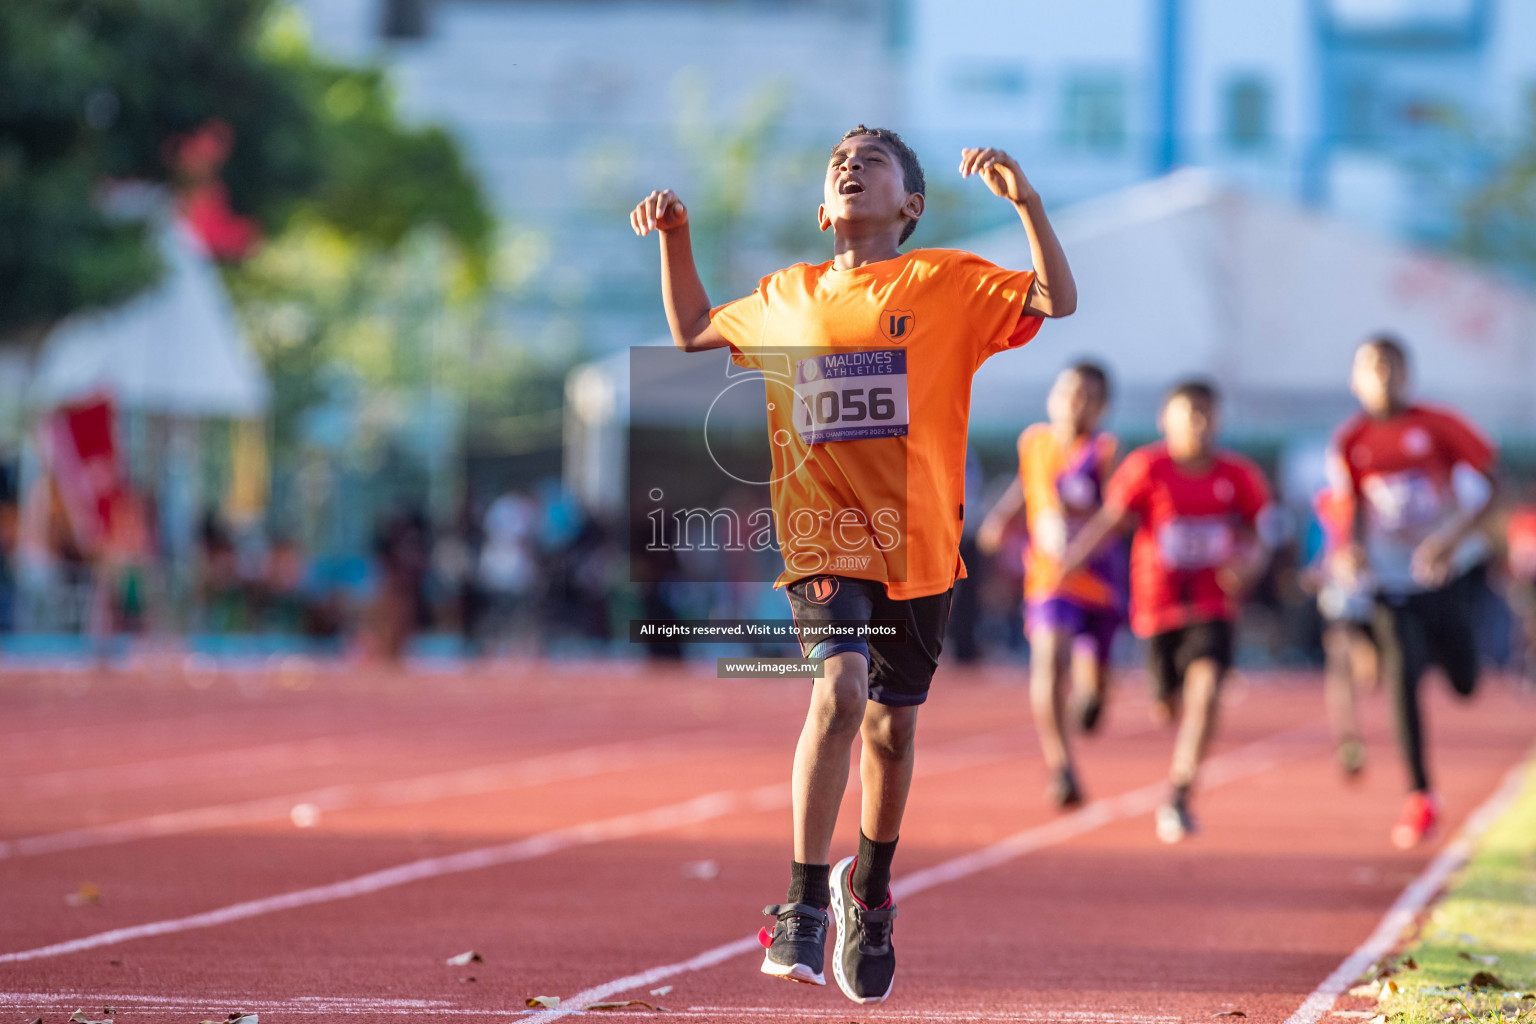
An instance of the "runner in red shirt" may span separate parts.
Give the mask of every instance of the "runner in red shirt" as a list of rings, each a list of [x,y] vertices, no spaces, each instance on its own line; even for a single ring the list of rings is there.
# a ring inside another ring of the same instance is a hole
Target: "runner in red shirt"
[[[1371,576],[1376,590],[1375,630],[1384,673],[1395,705],[1398,737],[1410,775],[1410,794],[1391,838],[1398,847],[1411,848],[1433,831],[1439,813],[1424,758],[1418,683],[1431,662],[1442,666],[1458,696],[1471,696],[1480,669],[1470,606],[1485,583],[1487,544],[1479,533],[1493,506],[1495,448],[1479,431],[1453,412],[1407,401],[1408,359],[1401,342],[1381,335],[1362,344],[1355,355],[1350,386],[1364,410],[1339,429],[1330,465],[1355,500],[1354,539],[1340,555],[1344,572]],[[1475,488],[1483,492],[1475,501],[1462,498],[1462,492]]]
[[[1159,422],[1165,441],[1132,451],[1110,481],[1102,510],[1084,527],[1063,557],[1063,574],[1079,569],[1110,539],[1134,525],[1131,568],[1131,621],[1134,632],[1149,639],[1150,670],[1158,703],[1180,721],[1170,776],[1171,795],[1155,814],[1158,837],[1176,843],[1197,830],[1189,809],[1191,787],[1214,726],[1219,686],[1232,661],[1233,627],[1242,594],[1260,577],[1269,555],[1257,525],[1269,502],[1269,490],[1258,468],[1245,458],[1215,448],[1218,399],[1212,384],[1193,380],[1177,386],[1164,402]]]

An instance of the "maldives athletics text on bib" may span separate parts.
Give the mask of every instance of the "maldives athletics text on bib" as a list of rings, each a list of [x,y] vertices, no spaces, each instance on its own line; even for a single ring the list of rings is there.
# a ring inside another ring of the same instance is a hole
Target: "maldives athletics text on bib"
[[[794,420],[799,435],[806,444],[906,436],[908,432],[908,399],[906,351],[898,349],[836,352],[802,359],[796,363],[795,388],[797,399]]]

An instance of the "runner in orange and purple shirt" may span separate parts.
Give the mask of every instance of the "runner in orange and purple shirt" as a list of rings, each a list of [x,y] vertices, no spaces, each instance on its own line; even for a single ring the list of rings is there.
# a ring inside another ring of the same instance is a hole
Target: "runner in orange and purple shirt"
[[[1109,398],[1108,374],[1095,363],[1081,362],[1060,373],[1046,402],[1050,422],[1032,425],[1018,438],[1019,480],[991,510],[978,535],[978,544],[989,553],[997,550],[1009,525],[1023,518],[1029,541],[1024,555],[1026,619],[1031,655],[1031,700],[1043,756],[1053,776],[1048,793],[1059,807],[1075,806],[1083,800],[1066,738],[1066,691],[1070,684],[1076,692],[1078,725],[1087,733],[1096,727],[1107,691],[1111,645],[1126,613],[1124,554],[1117,546],[1105,550],[1082,569],[1063,578],[1059,567],[1068,542],[1102,505],[1104,487],[1115,462],[1117,445],[1115,437],[1097,430]]]

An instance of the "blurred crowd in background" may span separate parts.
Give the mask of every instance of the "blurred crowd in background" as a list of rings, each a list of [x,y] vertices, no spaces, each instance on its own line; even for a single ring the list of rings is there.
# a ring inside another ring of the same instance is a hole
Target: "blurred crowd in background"
[[[677,557],[639,573],[658,582],[633,582],[625,525],[592,517],[555,478],[526,492],[512,488],[486,501],[467,500],[453,517],[435,521],[419,508],[393,511],[377,519],[366,555],[317,557],[292,537],[233,527],[217,510],[207,510],[199,526],[190,599],[179,608],[149,532],[136,514],[120,520],[115,539],[99,560],[85,557],[65,522],[54,522],[47,561],[52,570],[18,586],[29,556],[16,546],[21,511],[12,496],[0,504],[0,629],[101,640],[179,636],[205,652],[257,656],[297,652],[397,660],[408,657],[713,657],[718,651],[695,645],[629,642],[631,618],[786,619],[789,605],[769,583],[726,579],[715,562]],[[1315,516],[1287,511],[1287,537],[1244,611],[1241,662],[1251,665],[1312,666],[1322,661],[1322,621],[1317,610],[1315,577],[1324,541]],[[1484,661],[1536,676],[1536,488],[1513,486],[1517,501],[1501,518],[1477,620]],[[958,584],[944,655],[958,662],[1016,663],[1028,655],[1022,624],[1022,539],[990,558],[980,554],[968,532],[962,546],[970,576]],[[983,490],[989,499],[1016,480],[1000,473]],[[1120,637],[1119,660],[1138,660],[1128,632]]]

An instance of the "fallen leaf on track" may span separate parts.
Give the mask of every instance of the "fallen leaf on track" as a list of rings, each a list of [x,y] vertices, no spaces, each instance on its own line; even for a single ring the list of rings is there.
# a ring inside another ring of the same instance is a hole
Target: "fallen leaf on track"
[[[1228,1010],[1214,1013],[1212,1017],[1227,1017],[1246,1018],[1246,1013],[1241,1010]]]
[[[89,1017],[83,1009],[77,1009],[68,1020],[73,1024],[113,1024],[109,1017],[100,1020]]]
[[[483,956],[475,951],[468,951],[446,959],[446,964],[452,966],[463,966],[472,963],[480,963],[484,962]]]
[[[258,1024],[258,1014],[248,1014],[242,1011],[233,1011],[224,1018],[218,1021],[206,1020],[199,1024]]]
[[[534,996],[528,997],[525,1001],[525,1005],[531,1008],[554,1009],[558,1007],[560,1003],[560,997],[556,996]]]
[[[583,1009],[587,1011],[609,1011],[635,1007],[651,1012],[665,1012],[664,1008],[639,1000],[625,1000],[627,1001],[605,1002],[590,1004]]]
[[[30,1024],[44,1024],[43,1018],[39,1017],[30,1022]]]
[[[101,905],[101,892],[95,884],[88,882],[82,882],[75,891],[65,895],[64,902],[70,907],[97,906]]]
[[[667,985],[654,989],[650,990],[650,994],[654,996],[664,996],[670,993],[674,987],[673,985]]]

